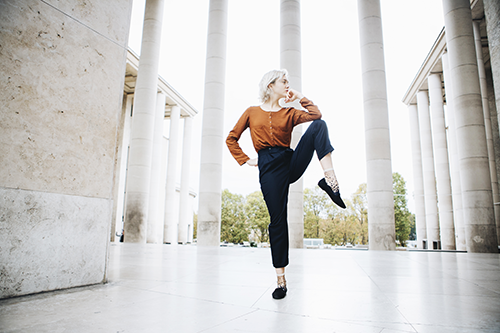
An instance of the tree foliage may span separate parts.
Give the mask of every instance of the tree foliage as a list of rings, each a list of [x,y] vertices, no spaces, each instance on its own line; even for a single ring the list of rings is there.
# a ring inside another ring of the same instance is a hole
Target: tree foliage
[[[226,241],[232,243],[240,243],[244,241],[248,241],[248,236],[249,232],[245,209],[245,200],[244,196],[237,194],[233,194],[226,189],[222,191],[221,210],[221,241]]]
[[[197,237],[197,233],[198,219],[198,215],[195,213],[193,216],[193,239],[196,239]]]
[[[322,238],[326,244],[338,245],[357,244],[367,244],[368,240],[366,197],[366,185],[361,185],[357,192],[353,196],[352,200],[344,200],[347,206],[347,210],[342,210],[332,203],[331,199],[320,188],[305,189],[304,194],[304,238]]]
[[[261,191],[254,192],[245,197],[239,194],[234,194],[226,189],[222,191],[221,210],[221,236],[220,240],[232,243],[241,243],[249,240],[251,236],[258,242],[268,242],[269,238],[268,231],[268,227],[270,220],[266,205]]]
[[[322,221],[328,216],[328,212],[332,209],[332,203],[329,197],[318,186],[312,189],[306,188],[304,191],[304,238],[320,238],[320,229],[324,228]]]
[[[352,214],[355,218],[359,226],[359,244],[368,244],[368,214],[367,191],[367,183],[361,183],[353,196],[352,203]]]
[[[412,215],[409,211],[407,205],[407,201],[406,197],[407,193],[406,188],[406,183],[403,177],[399,173],[395,172],[393,175],[393,182],[394,204],[395,223],[396,235],[396,241],[402,246],[406,246],[406,241],[409,240],[410,234],[412,227]]]
[[[270,217],[261,191],[255,191],[247,196],[246,201],[245,210],[249,225],[257,242],[269,242],[268,226],[270,223]]]
[[[357,244],[368,244],[368,218],[367,185],[363,182],[350,199],[344,199],[347,207],[344,211],[336,206],[326,194],[318,187],[304,189],[304,238],[322,238],[326,244],[338,245]],[[268,228],[270,217],[261,191],[254,192],[245,197],[241,195],[230,193],[227,189],[222,192],[221,229],[221,240],[233,243],[240,243],[250,239],[260,242],[269,242]],[[393,173],[394,206],[396,235],[396,241],[404,247],[414,231],[415,223],[414,215],[410,213],[407,206],[406,192],[406,182],[399,173]]]

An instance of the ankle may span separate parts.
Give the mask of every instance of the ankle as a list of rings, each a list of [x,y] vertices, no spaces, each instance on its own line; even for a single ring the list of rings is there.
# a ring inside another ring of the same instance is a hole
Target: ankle
[[[286,288],[286,280],[284,274],[279,274],[281,275],[277,275],[277,283],[278,287],[281,287]]]
[[[339,192],[339,187],[338,182],[336,178],[335,174],[332,169],[332,171],[325,171],[325,180],[328,186],[332,188],[333,192]]]

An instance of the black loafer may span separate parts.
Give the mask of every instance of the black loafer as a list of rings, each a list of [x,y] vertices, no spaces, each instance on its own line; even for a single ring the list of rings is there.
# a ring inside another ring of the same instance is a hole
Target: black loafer
[[[327,184],[325,178],[323,178],[318,182],[318,186],[322,189],[328,194],[332,201],[340,207],[344,209],[346,208],[346,206],[343,201],[341,197],[339,192],[333,192],[332,188]]]
[[[272,297],[275,299],[281,299],[285,297],[286,296],[287,288],[285,287],[277,287],[272,294]]]

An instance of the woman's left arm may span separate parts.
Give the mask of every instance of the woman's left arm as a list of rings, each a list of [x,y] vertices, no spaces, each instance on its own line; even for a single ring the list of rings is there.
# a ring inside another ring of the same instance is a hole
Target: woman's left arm
[[[322,115],[318,107],[311,101],[305,97],[304,97],[300,100],[300,104],[308,111],[298,110],[295,109],[294,118],[294,126],[303,123],[316,120],[321,119]]]

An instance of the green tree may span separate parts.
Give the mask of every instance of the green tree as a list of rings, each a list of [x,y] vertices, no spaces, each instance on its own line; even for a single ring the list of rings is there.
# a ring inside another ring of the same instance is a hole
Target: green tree
[[[222,191],[221,212],[221,241],[226,241],[232,243],[240,243],[248,240],[248,234],[249,232],[246,220],[245,203],[245,197],[239,194],[234,194],[226,189]]]
[[[195,214],[193,214],[193,239],[196,239],[197,237],[197,228],[198,220],[198,216],[195,212]]]
[[[330,199],[323,190],[318,187],[312,189],[306,188],[304,191],[304,238],[321,238],[323,220],[327,217],[327,213],[332,204]]]
[[[338,245],[355,244],[361,243],[366,244],[368,240],[368,236],[366,198],[366,185],[362,184],[351,200],[344,200],[348,209],[343,210],[336,206],[326,194],[320,188],[309,189],[305,189],[304,194],[304,237],[309,238],[322,238],[326,244]]]
[[[329,211],[329,217],[330,221],[326,225],[324,241],[327,243],[334,245],[347,245],[348,243],[353,244],[359,243],[359,239],[361,238],[361,227],[355,214],[351,200],[344,200],[346,207],[345,211],[337,209]]]
[[[411,228],[410,231],[409,240],[416,240],[416,230],[415,215],[413,214],[411,214],[410,219],[410,224]]]
[[[353,215],[359,225],[359,244],[368,244],[368,218],[367,192],[367,187],[366,183],[361,183],[352,197],[352,201]]]
[[[270,220],[269,214],[261,191],[255,191],[247,196],[246,200],[245,209],[249,227],[253,232],[258,242],[268,242],[269,240],[268,228]]]
[[[402,246],[406,246],[406,242],[409,238],[411,230],[411,214],[407,207],[407,201],[406,197],[407,193],[406,187],[406,183],[404,179],[399,173],[395,172],[393,176],[394,209],[395,217],[396,241]]]

